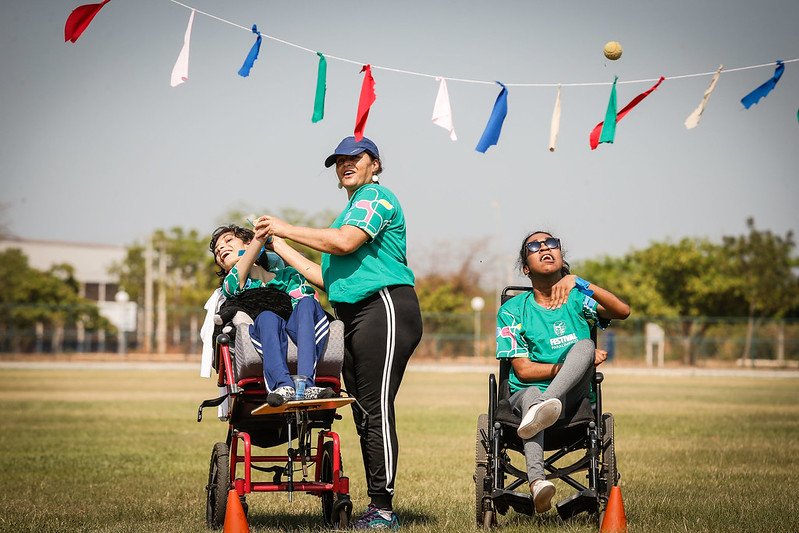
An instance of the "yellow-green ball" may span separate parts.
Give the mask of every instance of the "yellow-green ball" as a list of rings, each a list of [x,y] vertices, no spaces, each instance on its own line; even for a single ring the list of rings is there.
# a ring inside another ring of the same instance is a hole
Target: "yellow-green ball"
[[[604,47],[603,51],[606,58],[611,60],[615,60],[619,59],[622,55],[622,47],[618,42],[614,41],[609,41]]]

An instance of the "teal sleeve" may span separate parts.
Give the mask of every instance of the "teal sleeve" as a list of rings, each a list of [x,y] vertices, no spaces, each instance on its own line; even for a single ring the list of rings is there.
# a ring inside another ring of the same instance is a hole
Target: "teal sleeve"
[[[353,204],[344,220],[344,224],[357,227],[365,231],[371,238],[375,238],[381,231],[387,227],[397,212],[396,207],[379,189],[370,187],[362,192]]]
[[[227,298],[233,297],[241,292],[238,272],[237,265],[234,265],[230,272],[226,275],[223,281],[222,287],[223,295]]]
[[[602,329],[606,328],[610,325],[610,321],[605,319],[600,318],[597,312],[598,303],[592,298],[579,292],[573,295],[577,300],[581,302],[581,314],[590,327],[598,326]]]
[[[499,310],[497,317],[497,323],[496,338],[497,346],[496,359],[522,357],[529,357],[529,353],[526,340],[522,332],[522,325],[514,314],[504,307]]]

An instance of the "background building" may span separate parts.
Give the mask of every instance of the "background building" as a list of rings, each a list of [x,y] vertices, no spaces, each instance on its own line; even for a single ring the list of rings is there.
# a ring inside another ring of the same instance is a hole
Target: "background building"
[[[126,256],[126,248],[119,246],[40,240],[7,238],[0,241],[0,251],[11,249],[19,249],[28,259],[30,267],[44,272],[54,265],[66,263],[74,267],[75,278],[80,284],[81,297],[97,302],[113,302],[118,289],[117,277],[109,274],[110,267],[115,263],[122,263]]]

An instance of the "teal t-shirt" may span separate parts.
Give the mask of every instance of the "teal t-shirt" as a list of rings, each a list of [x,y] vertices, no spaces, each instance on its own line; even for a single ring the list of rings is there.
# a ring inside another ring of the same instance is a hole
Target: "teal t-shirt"
[[[497,316],[497,359],[525,357],[536,363],[558,364],[563,362],[571,346],[580,340],[590,338],[591,328],[595,325],[605,327],[608,323],[597,316],[597,302],[591,298],[582,294],[575,288],[570,293],[567,303],[559,309],[549,310],[536,303],[532,291],[515,296],[500,307]],[[533,382],[521,381],[511,366],[509,381],[511,393],[535,384],[543,393],[552,379]]]
[[[224,278],[222,287],[223,293],[226,297],[236,296],[245,290],[263,287],[270,287],[288,293],[292,300],[293,308],[302,297],[311,296],[318,300],[318,293],[297,270],[289,266],[270,268],[269,272],[275,273],[275,277],[265,284],[260,279],[248,278],[243,289],[239,285],[238,265],[234,265],[230,272]]]
[[[406,253],[406,232],[405,217],[398,199],[390,190],[378,184],[370,184],[362,187],[355,192],[346,207],[333,223],[330,228],[339,228],[345,225],[352,225],[365,231],[370,238],[357,250],[347,255],[323,254],[321,263],[323,279],[331,304],[344,303],[356,303],[388,286],[397,285],[414,285],[415,277],[407,264]]]

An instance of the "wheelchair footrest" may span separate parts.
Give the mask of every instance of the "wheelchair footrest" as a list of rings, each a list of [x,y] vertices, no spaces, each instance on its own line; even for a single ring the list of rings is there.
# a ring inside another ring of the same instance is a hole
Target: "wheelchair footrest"
[[[491,494],[491,498],[495,502],[495,506],[499,509],[513,508],[516,512],[532,516],[535,512],[534,502],[530,493],[523,493],[505,489],[494,489]]]
[[[556,504],[557,511],[560,517],[565,520],[570,518],[584,511],[593,514],[597,513],[599,509],[598,496],[595,490],[586,489],[570,496],[562,500]]]

